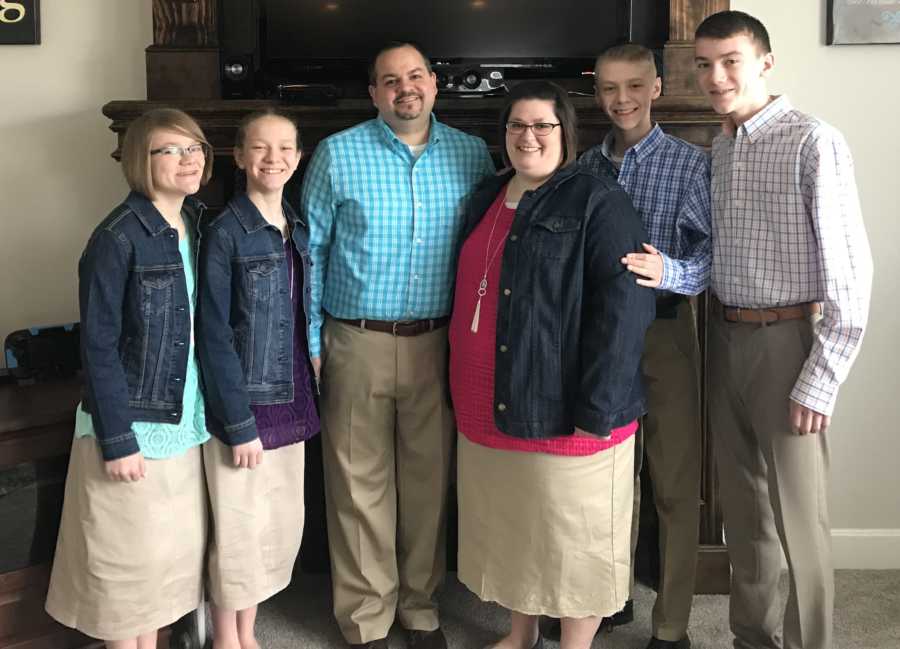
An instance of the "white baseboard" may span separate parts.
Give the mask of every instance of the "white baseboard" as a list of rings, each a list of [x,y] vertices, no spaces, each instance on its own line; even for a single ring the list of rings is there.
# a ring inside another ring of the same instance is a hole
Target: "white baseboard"
[[[900,569],[900,529],[832,529],[833,563],[836,569]]]

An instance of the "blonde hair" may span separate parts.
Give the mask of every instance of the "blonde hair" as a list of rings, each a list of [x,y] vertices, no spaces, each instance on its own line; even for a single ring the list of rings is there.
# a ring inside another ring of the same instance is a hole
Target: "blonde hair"
[[[206,184],[212,175],[213,162],[212,149],[201,129],[195,120],[181,110],[169,108],[158,108],[144,113],[129,125],[124,138],[121,151],[121,162],[123,173],[128,184],[132,190],[143,194],[152,200],[155,196],[150,160],[150,142],[155,131],[171,131],[185,135],[203,144],[205,156],[204,167],[200,184]]]
[[[642,45],[631,43],[611,47],[599,55],[595,63],[595,73],[600,67],[602,63],[616,61],[622,61],[632,63],[646,63],[652,70],[655,76],[659,76],[654,55],[652,51]]]

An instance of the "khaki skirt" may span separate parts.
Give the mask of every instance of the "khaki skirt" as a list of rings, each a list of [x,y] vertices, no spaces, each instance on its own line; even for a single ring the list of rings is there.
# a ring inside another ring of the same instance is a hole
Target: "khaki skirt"
[[[221,608],[243,610],[264,601],[289,585],[302,538],[304,522],[304,446],[302,442],[264,452],[262,463],[253,469],[234,468],[231,448],[213,436],[204,446],[203,454],[211,511],[211,528],[209,537],[208,566],[210,600]]]
[[[45,610],[60,623],[102,640],[124,640],[157,630],[186,615],[201,604],[207,515],[200,447],[194,447],[178,457],[147,461],[146,477],[136,483],[109,480],[96,438],[88,436],[73,440],[59,535]]]
[[[533,615],[580,618],[611,615],[622,608],[628,596],[630,573],[630,537],[633,490],[634,438],[590,456],[577,457],[492,449],[471,442],[460,434],[458,452],[459,545],[458,578],[483,601],[493,601],[513,611]]]

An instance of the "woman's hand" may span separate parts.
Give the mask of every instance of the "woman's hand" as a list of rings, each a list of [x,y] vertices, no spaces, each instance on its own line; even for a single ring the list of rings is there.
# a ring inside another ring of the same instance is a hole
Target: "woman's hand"
[[[105,462],[105,467],[108,477],[115,481],[130,482],[135,482],[140,480],[145,477],[146,471],[146,465],[145,460],[141,452],[138,452],[118,459]]]
[[[263,448],[260,439],[257,438],[246,443],[237,445],[233,447],[234,467],[253,469],[263,461]]]

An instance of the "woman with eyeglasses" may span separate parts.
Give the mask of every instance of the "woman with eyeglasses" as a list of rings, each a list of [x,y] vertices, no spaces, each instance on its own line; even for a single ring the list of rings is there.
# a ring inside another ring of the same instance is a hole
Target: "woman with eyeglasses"
[[[645,406],[639,366],[645,330],[654,317],[654,292],[638,286],[619,260],[647,237],[626,193],[614,182],[596,177],[576,164],[577,144],[575,111],[564,90],[549,81],[524,82],[512,89],[501,118],[507,171],[486,181],[475,194],[466,220],[459,258],[450,331],[450,382],[458,429],[459,579],[482,600],[496,602],[511,611],[511,630],[492,649],[529,649],[542,646],[537,616],[561,617],[562,649],[588,649],[601,619],[623,608],[628,592],[633,475],[633,436]]]
[[[180,110],[158,109],[142,115],[129,126],[122,147],[122,169],[132,192],[95,228],[79,261],[79,297],[84,388],[76,419],[60,529],[46,605],[47,612],[59,622],[105,642],[112,649],[156,649],[157,631],[201,605],[206,533],[207,507],[200,446],[208,439],[194,351],[195,260],[203,205],[190,198],[210,177],[213,163],[208,143],[196,122]]]

